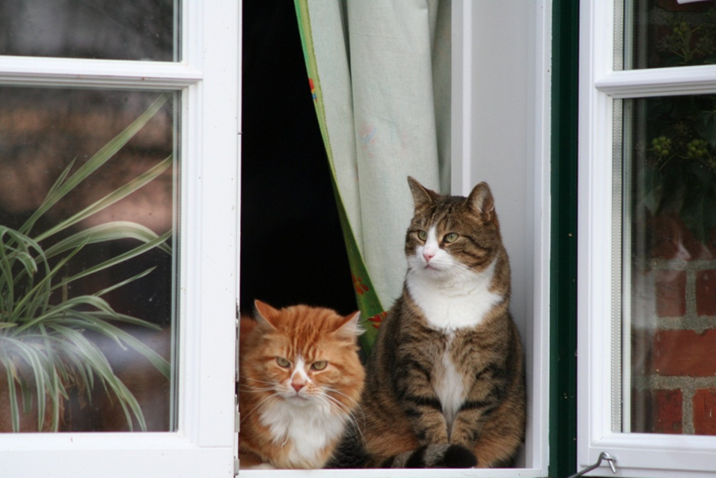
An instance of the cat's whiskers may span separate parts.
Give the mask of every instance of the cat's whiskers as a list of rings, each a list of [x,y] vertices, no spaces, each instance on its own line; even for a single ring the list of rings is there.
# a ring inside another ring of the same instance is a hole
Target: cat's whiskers
[[[272,395],[268,395],[257,403],[254,408],[249,411],[244,415],[242,411],[241,423],[243,423],[247,418],[253,414],[258,410],[264,408],[264,405],[267,401],[272,400],[276,401],[279,400],[279,397]]]
[[[343,402],[332,396],[328,393],[325,395],[326,399],[331,401],[337,407],[345,413],[348,413],[350,421],[357,425],[358,420],[355,413],[359,411],[362,416],[364,422],[365,420],[365,415],[358,401],[349,396],[345,394],[332,389],[328,389],[329,391],[346,397],[353,406],[351,406]]]
[[[357,433],[361,438],[361,440],[366,440],[361,429],[361,425],[358,422],[358,418],[355,413],[356,411],[360,412],[363,418],[363,423],[365,420],[365,415],[361,407],[358,406],[351,410],[348,406],[330,395],[325,395],[321,398],[327,401],[343,411],[346,417],[346,423],[350,425]]]
[[[333,388],[326,387],[326,392],[334,393],[334,394],[343,396],[355,407],[359,408],[359,402],[348,395]],[[341,404],[346,410],[350,410],[349,406],[341,402]],[[332,399],[335,397],[331,397],[329,393],[327,393],[327,396]]]
[[[338,399],[327,394],[324,394],[320,396],[319,395],[318,400],[325,404],[328,410],[332,410],[334,407],[340,411],[347,413],[350,412],[350,408],[339,400]]]
[[[365,437],[362,431],[362,427],[355,412],[359,412],[362,416],[362,422],[365,423],[365,414],[359,404],[352,410],[342,403],[335,398],[329,395],[325,395],[327,399],[337,404],[338,407],[346,407],[344,410],[347,416],[347,422],[357,433],[360,437],[361,441],[365,441]]]
[[[339,401],[334,397],[327,395],[327,399],[333,402],[345,412],[349,416],[349,420],[353,425],[358,426],[358,418],[355,413],[360,412],[362,418],[362,422],[365,422],[365,414],[359,404],[354,400],[352,401],[356,403],[356,406],[352,409],[345,404]],[[359,432],[361,433],[359,428]]]

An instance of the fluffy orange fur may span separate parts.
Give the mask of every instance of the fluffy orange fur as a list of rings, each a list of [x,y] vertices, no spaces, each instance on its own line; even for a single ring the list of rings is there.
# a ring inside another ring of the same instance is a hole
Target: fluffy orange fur
[[[330,457],[345,428],[351,421],[363,388],[365,373],[358,356],[357,337],[362,331],[358,325],[359,313],[342,316],[330,309],[298,305],[278,310],[260,301],[256,301],[255,319],[242,317],[241,326],[239,400],[241,416],[241,425],[239,442],[241,468],[321,468]]]

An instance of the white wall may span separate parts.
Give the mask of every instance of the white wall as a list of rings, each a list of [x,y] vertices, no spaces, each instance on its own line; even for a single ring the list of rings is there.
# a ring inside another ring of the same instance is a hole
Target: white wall
[[[486,181],[492,189],[505,243],[512,265],[512,311],[526,346],[530,422],[524,464],[527,468],[546,467],[547,419],[549,291],[549,85],[551,41],[551,2],[547,0],[453,0],[453,49],[452,184],[453,194],[466,195],[479,181]]]

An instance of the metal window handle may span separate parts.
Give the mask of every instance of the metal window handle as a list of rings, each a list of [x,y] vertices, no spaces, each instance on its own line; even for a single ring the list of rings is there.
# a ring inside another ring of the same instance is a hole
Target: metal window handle
[[[594,464],[566,478],[575,478],[580,477],[593,470],[599,467],[604,459],[607,461],[611,470],[613,474],[617,474],[615,463],[616,459],[605,452],[601,452],[599,456],[598,461]]]

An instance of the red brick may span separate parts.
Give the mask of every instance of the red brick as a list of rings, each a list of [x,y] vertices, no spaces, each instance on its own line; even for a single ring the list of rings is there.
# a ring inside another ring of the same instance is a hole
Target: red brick
[[[699,271],[696,276],[696,289],[697,311],[698,315],[705,315],[712,316],[716,315],[716,270]]]
[[[716,389],[702,389],[695,392],[693,399],[693,417],[695,434],[700,435],[716,435]]]
[[[713,354],[716,350],[716,329],[710,329],[701,334],[688,330],[658,330],[654,337],[654,345],[652,353],[652,365],[654,373],[664,376],[680,376],[703,377],[716,375],[716,361]]]
[[[632,391],[632,431],[642,433],[683,434],[682,411],[683,396],[681,390],[658,390]]]
[[[686,272],[683,271],[653,270],[656,289],[656,307],[657,315],[661,317],[682,317],[686,312]]]

